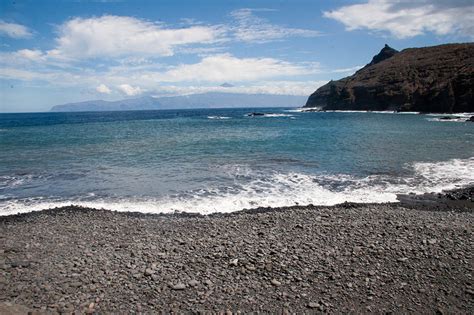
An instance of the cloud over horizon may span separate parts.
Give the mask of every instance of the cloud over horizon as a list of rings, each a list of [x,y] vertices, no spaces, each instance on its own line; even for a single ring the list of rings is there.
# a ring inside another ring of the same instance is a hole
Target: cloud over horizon
[[[161,76],[161,80],[170,82],[189,81],[205,81],[214,82],[237,81],[249,81],[267,78],[309,74],[318,71],[318,64],[296,64],[272,58],[238,58],[228,53],[226,54],[219,54],[203,57],[200,62],[193,64],[182,64],[167,71]]]
[[[100,84],[100,85],[96,87],[96,91],[99,93],[104,94],[110,94],[111,92],[110,88],[104,84]]]
[[[118,86],[118,87],[121,92],[127,96],[135,96],[143,93],[144,91],[140,88],[142,87],[136,86],[134,87],[128,84],[122,84]]]

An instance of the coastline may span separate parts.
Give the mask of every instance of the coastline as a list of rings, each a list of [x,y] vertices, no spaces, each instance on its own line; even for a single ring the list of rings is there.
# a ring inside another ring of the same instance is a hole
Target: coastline
[[[400,203],[380,204],[342,204],[334,206],[299,206],[283,208],[262,208],[223,214],[201,215],[187,213],[163,214],[126,213],[75,207],[68,207],[1,217],[1,270],[0,311],[31,310],[41,313],[56,312],[145,312],[229,311],[310,312],[316,311],[341,312],[382,312],[425,313],[429,312],[468,313],[473,311],[472,252],[472,187],[440,195],[410,196]],[[468,206],[461,208],[459,200]]]

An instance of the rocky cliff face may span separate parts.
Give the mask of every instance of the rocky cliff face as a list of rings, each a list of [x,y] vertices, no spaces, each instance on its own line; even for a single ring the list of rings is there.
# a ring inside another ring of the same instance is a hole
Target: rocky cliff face
[[[421,48],[411,48],[398,52],[386,45],[379,54],[374,57],[371,62],[353,75],[337,81],[331,81],[320,88],[309,97],[305,107],[319,107],[324,110],[391,110],[447,113],[464,112],[474,112],[474,42],[464,44],[451,44]]]

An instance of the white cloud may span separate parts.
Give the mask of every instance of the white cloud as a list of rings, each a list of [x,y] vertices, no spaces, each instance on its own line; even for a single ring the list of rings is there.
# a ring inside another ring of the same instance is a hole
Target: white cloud
[[[356,66],[347,68],[334,69],[329,72],[333,73],[353,73],[358,70],[362,68],[364,66]]]
[[[151,78],[145,77],[133,77],[134,82],[139,82],[140,86],[132,86],[128,84],[122,84],[118,83],[131,78],[123,74],[118,76],[112,76],[108,73],[100,75],[96,74],[88,74],[83,76],[77,75],[62,71],[49,72],[45,72],[22,70],[10,68],[0,68],[0,78],[4,78],[27,81],[45,81],[58,86],[93,86],[101,81],[106,83],[102,83],[96,87],[96,91],[100,92],[99,89],[107,91],[100,86],[103,85],[110,90],[109,86],[115,84],[122,93],[127,96],[136,96],[146,92],[158,95],[180,95],[210,92],[237,93],[256,94],[262,93],[266,94],[289,95],[309,95],[319,87],[328,82],[326,81],[315,81],[310,79],[286,81],[284,80],[260,80],[245,82],[234,83],[233,87],[224,87],[220,86],[222,82],[202,84],[200,81],[196,84],[183,82],[158,82]]]
[[[312,37],[321,36],[320,32],[314,30],[285,27],[269,23],[267,20],[256,16],[253,12],[258,11],[273,11],[266,9],[251,9],[246,8],[237,10],[231,12],[231,16],[236,20],[236,25],[232,29],[235,38],[241,41],[263,43],[271,41],[278,40],[288,37],[293,37],[297,36],[302,37]]]
[[[88,18],[73,18],[58,27],[58,33],[55,47],[47,52],[36,49],[24,49],[8,52],[0,52],[0,77],[14,80],[33,81],[43,81],[55,86],[75,86],[107,95],[117,90],[128,96],[134,96],[153,91],[173,83],[182,90],[197,90],[201,84],[205,90],[224,89],[220,87],[206,87],[206,85],[218,85],[224,82],[237,82],[244,85],[236,86],[233,91],[241,93],[306,94],[308,82],[299,84],[282,81],[277,85],[275,80],[300,80],[299,76],[304,76],[320,72],[319,63],[291,62],[275,58],[256,57],[252,58],[240,58],[228,53],[218,53],[224,48],[220,45],[226,40],[261,42],[280,39],[291,36],[315,36],[320,34],[314,31],[281,27],[269,23],[253,15],[254,10],[244,9],[232,13],[237,22],[236,27],[229,25],[205,26],[201,24],[188,25],[181,28],[171,28],[167,26],[131,17],[105,15],[100,17]],[[172,55],[177,52],[198,54],[200,60],[193,63],[173,65],[161,63],[156,57]],[[273,83],[255,83],[271,79]]]
[[[23,50],[18,50],[15,54],[19,57],[27,60],[34,61],[43,61],[45,60],[45,56],[42,51],[38,50],[22,49]]]
[[[318,63],[304,64],[296,64],[272,58],[239,58],[235,57],[230,54],[219,54],[202,58],[200,63],[179,65],[159,75],[158,80],[171,82],[186,81],[204,81],[213,82],[236,81],[247,81],[275,77],[302,75],[314,73],[318,71]]]
[[[134,87],[128,84],[122,84],[117,87],[121,90],[119,91],[123,92],[125,95],[130,96],[135,96],[140,94],[143,92],[145,92],[138,86]]]
[[[474,38],[474,2],[466,1],[411,1],[371,0],[366,3],[345,6],[333,11],[324,12],[325,17],[334,19],[344,24],[347,30],[366,29],[376,31],[385,31],[390,33],[397,38],[406,38],[424,34],[427,32],[431,32],[437,35],[443,35],[454,34]]]
[[[304,79],[305,84],[290,83],[299,77],[320,73],[319,63],[295,63],[273,58],[238,58],[229,54],[219,54],[202,58],[199,62],[192,64],[185,64],[169,67],[146,65],[109,67],[103,71],[95,69],[81,68],[54,68],[40,64],[33,67],[28,64],[18,65],[16,69],[11,67],[0,69],[0,77],[26,81],[44,81],[56,86],[81,86],[85,88],[93,88],[98,92],[106,93],[110,86],[117,86],[120,92],[128,96],[133,96],[152,91],[167,85],[174,84],[184,87],[209,86],[217,86],[225,82],[234,82],[235,88],[228,88],[218,87],[217,90],[223,90],[239,92],[251,91],[255,93],[292,94],[305,94],[309,89],[305,88],[303,93],[302,85],[307,86],[311,79]],[[258,83],[264,80],[271,80],[268,84]],[[276,85],[277,81],[287,83]],[[134,82],[133,86],[124,82]],[[292,81],[281,81],[290,79]]]
[[[194,26],[179,29],[167,28],[162,25],[131,17],[106,15],[105,16],[85,19],[81,18],[75,18],[68,21],[59,27],[59,36],[57,40],[57,48],[48,52],[52,56],[67,58],[79,58],[112,57],[136,55],[159,56],[172,56],[177,46],[192,44],[210,43],[217,40],[221,33],[217,28],[205,26]]]
[[[0,64],[5,65],[11,66],[13,65],[28,64],[28,63],[40,61],[44,59],[43,53],[39,50],[22,49],[17,51],[9,52],[0,52]]]
[[[71,74],[66,72],[58,71],[37,71],[33,70],[21,69],[9,67],[0,67],[0,78],[17,80],[28,81],[38,80],[39,81],[44,81],[59,85],[70,84],[75,84],[77,85],[81,78],[80,76]]]
[[[327,83],[327,81],[267,81],[263,82],[255,82],[249,85],[239,85],[231,87],[213,86],[197,86],[193,85],[187,86],[178,86],[174,85],[168,86],[161,86],[153,91],[154,93],[172,95],[183,95],[210,92],[232,93],[255,94],[264,94],[287,95],[293,95],[306,96],[312,93],[321,86]]]
[[[14,23],[8,23],[2,20],[0,20],[0,35],[6,36],[17,39],[24,38],[28,38],[32,36],[32,34],[26,26]]]
[[[100,85],[96,87],[96,91],[103,94],[110,94],[111,92],[110,88],[104,84],[100,84]]]

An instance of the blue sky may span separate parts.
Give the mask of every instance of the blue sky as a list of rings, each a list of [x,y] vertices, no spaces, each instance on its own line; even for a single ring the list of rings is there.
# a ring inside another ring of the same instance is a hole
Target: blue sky
[[[348,1],[337,0],[325,1],[177,1],[46,1],[0,0],[0,112],[44,111],[57,104],[95,99],[116,100],[128,97],[178,95],[211,91],[253,93],[308,95],[327,81],[349,75],[368,62],[386,43],[397,49],[435,45],[444,43],[472,41],[474,32],[474,5],[472,1],[405,1],[382,0]],[[233,87],[222,87],[222,83],[230,83]]]

